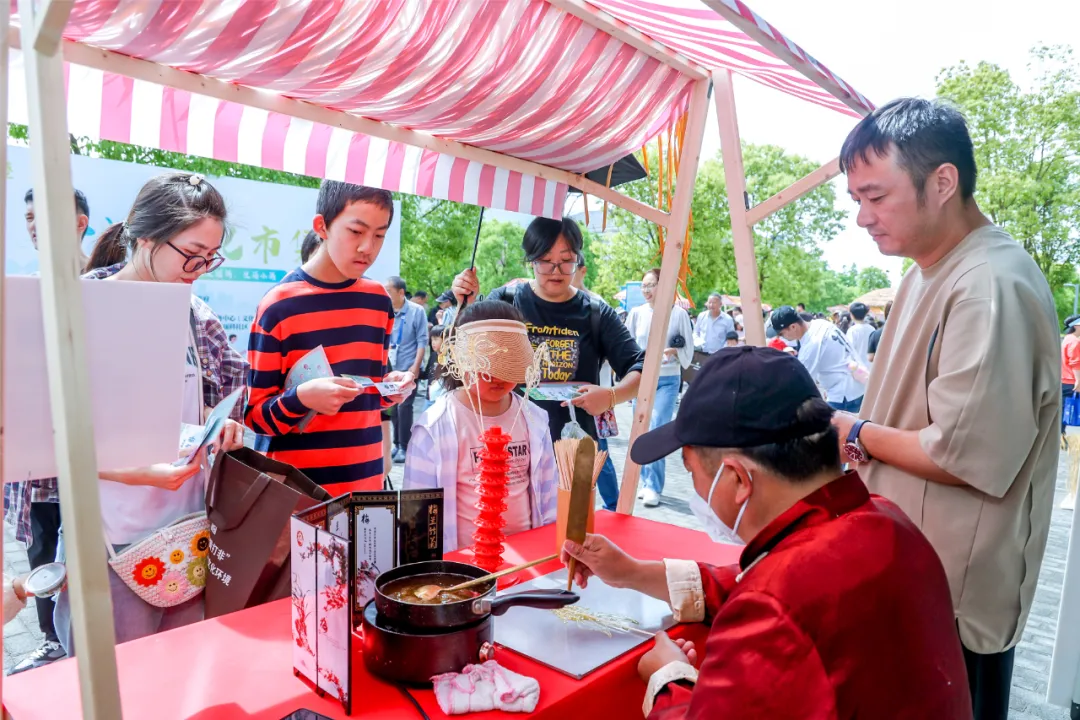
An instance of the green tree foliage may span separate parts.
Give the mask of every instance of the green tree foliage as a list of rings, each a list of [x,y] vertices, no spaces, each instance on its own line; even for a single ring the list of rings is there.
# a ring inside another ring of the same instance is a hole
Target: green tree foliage
[[[413,195],[402,194],[397,196],[402,204],[401,253],[401,273],[411,289],[421,289],[437,294],[451,287],[454,276],[470,264],[480,212],[479,207],[446,201],[434,200]],[[492,220],[486,218],[482,226],[487,227]]]
[[[523,229],[519,224],[491,219],[483,222],[476,264],[477,272],[482,291],[486,293],[514,279],[526,277],[528,273],[526,267],[524,252],[521,246]]]
[[[839,282],[822,258],[821,246],[837,234],[846,213],[835,208],[835,191],[831,185],[825,185],[759,223],[754,232],[762,299],[770,304],[805,302],[811,308],[822,309],[831,303],[850,302],[857,283]],[[739,294],[722,164],[719,157],[704,162],[699,169],[693,200],[694,229],[689,261],[688,291],[699,306],[711,291]],[[639,279],[643,272],[659,262],[659,244],[655,225],[614,207],[610,219],[617,232],[602,237],[597,253],[606,259],[595,289],[608,298],[626,281]],[[751,201],[762,201],[818,167],[817,163],[768,145],[745,145],[744,164]],[[642,202],[655,203],[658,192],[655,169],[650,177],[619,188]]]
[[[891,284],[887,273],[883,270],[874,266],[869,266],[858,271],[857,279],[858,293],[861,295],[874,290],[885,288],[889,288]]]
[[[1038,46],[1031,51],[1030,67],[1035,79],[1030,89],[1019,86],[1004,68],[984,61],[973,66],[963,63],[944,69],[938,78],[938,95],[954,102],[964,113],[970,126],[979,171],[976,198],[980,206],[995,223],[1005,228],[1031,254],[1048,280],[1058,300],[1059,312],[1064,305],[1071,313],[1073,292],[1062,284],[1076,278],[1074,264],[1080,260],[1080,69],[1070,48]]]

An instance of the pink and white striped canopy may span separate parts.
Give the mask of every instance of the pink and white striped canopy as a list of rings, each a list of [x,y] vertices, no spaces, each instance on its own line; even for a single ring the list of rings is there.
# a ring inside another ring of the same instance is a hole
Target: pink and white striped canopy
[[[687,107],[692,78],[543,0],[77,0],[64,32],[65,39],[276,94],[580,174],[603,167],[634,151],[671,124]],[[559,213],[566,185],[518,177],[482,164],[454,161],[353,133],[182,92],[99,72],[88,90],[90,98],[87,134],[280,169],[365,182],[421,194],[442,195],[495,207]],[[708,68],[724,67],[809,101],[850,114],[848,107],[756,43],[698,0],[590,0],[594,5]],[[765,23],[774,38],[845,88],[839,80]],[[737,0],[722,0],[747,17],[757,18]]]

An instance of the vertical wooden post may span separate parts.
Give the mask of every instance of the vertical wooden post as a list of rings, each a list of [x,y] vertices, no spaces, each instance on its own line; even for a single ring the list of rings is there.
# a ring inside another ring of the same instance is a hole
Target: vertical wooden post
[[[677,182],[667,227],[667,238],[661,263],[661,273],[655,293],[656,301],[649,333],[649,339],[629,443],[631,448],[637,438],[648,430],[654,396],[658,381],[663,351],[666,344],[668,326],[675,295],[677,282],[690,215],[697,170],[708,109],[708,94],[709,80],[703,79],[695,82],[688,111],[689,115],[678,170]],[[620,513],[629,514],[633,513],[641,467],[631,461],[628,453],[625,463],[617,509]]]
[[[4,315],[6,308],[5,301],[6,249],[6,228],[7,150],[9,48],[10,3],[0,3],[0,126],[3,130],[3,141],[0,145],[0,469],[4,455]],[[0,567],[3,567],[3,542],[0,542]],[[0,657],[3,652],[2,632],[0,634]],[[2,678],[0,678],[0,697],[2,697]],[[0,491],[4,479],[0,476]],[[7,717],[6,710],[0,716]]]
[[[765,346],[765,337],[752,228],[747,218],[746,195],[746,185],[736,111],[731,70],[714,70],[713,75],[716,107],[721,139],[721,146],[732,231],[733,250],[735,256],[746,341],[748,345]]]
[[[66,98],[62,57],[58,43],[36,42],[37,19],[33,0],[19,0],[21,35],[27,82],[30,142],[47,363],[73,627],[79,673],[83,715],[88,720],[117,720],[122,717],[116,669],[113,615],[101,519],[80,279],[80,261],[70,160],[70,144],[66,121]],[[63,27],[71,3],[54,1],[43,4],[49,28]]]

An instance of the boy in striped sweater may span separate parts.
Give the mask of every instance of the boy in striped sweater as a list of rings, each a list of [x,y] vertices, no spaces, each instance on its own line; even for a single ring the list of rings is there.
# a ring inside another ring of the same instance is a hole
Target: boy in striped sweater
[[[380,489],[384,475],[380,410],[402,401],[413,391],[414,379],[409,372],[388,372],[388,353],[394,317],[390,300],[382,284],[363,277],[380,251],[393,215],[392,195],[385,190],[326,180],[320,188],[312,230],[322,239],[314,255],[267,293],[260,303],[249,337],[250,389],[245,421],[253,431],[270,437],[268,456],[295,466],[335,495],[351,491]],[[321,344],[336,377],[310,380],[286,391],[285,378],[297,361]],[[403,393],[383,399],[373,388],[364,391],[344,374],[402,383]],[[301,433],[296,428],[310,411],[318,413]]]

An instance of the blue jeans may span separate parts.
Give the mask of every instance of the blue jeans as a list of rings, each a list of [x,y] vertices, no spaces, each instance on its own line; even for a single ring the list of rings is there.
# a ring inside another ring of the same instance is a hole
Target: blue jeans
[[[860,412],[863,399],[863,395],[852,400],[845,400],[841,402],[827,402],[831,407],[836,410],[845,412],[856,413],[856,414]]]
[[[681,385],[680,375],[660,376],[654,397],[649,430],[653,430],[672,421],[676,402]],[[645,488],[662,495],[665,483],[666,457],[642,467],[641,474],[642,482]]]
[[[145,602],[135,594],[110,567],[108,571],[113,612],[115,642],[118,644],[204,620],[204,597],[200,595],[180,605],[169,608],[159,608]],[[75,656],[72,627],[69,591],[66,587],[55,599],[54,623],[59,640],[69,657]],[[62,533],[56,558],[58,562],[65,562]],[[123,548],[119,546],[115,549],[119,552]]]
[[[616,472],[610,456],[608,456],[597,480],[597,488],[602,499],[604,510],[616,511],[620,488]],[[608,439],[598,439],[597,444],[600,451],[608,451]]]

